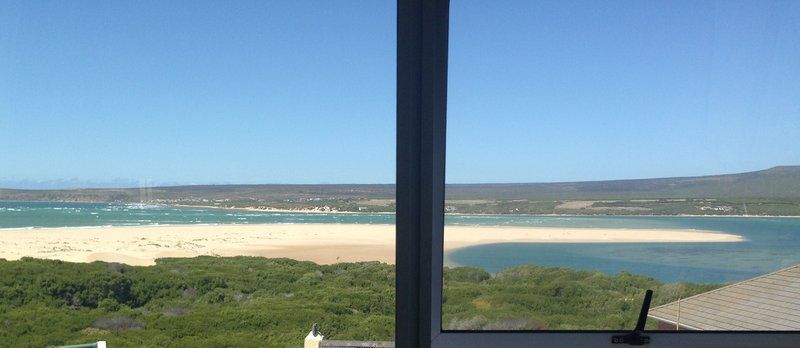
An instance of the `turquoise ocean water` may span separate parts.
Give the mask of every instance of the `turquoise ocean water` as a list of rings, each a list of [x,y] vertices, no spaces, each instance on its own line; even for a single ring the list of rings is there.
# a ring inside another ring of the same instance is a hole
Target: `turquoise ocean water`
[[[446,217],[446,224],[481,226],[591,227],[616,228],[668,228],[712,230],[742,235],[747,241],[736,243],[619,243],[597,244],[555,243],[550,244],[514,243],[483,245],[453,250],[446,255],[447,264],[483,267],[492,273],[514,265],[533,264],[595,270],[613,274],[624,271],[651,276],[665,282],[682,281],[715,283],[741,280],[800,263],[800,218],[704,217],[580,217],[544,216],[479,216],[459,215]],[[253,212],[159,206],[80,203],[0,202],[0,229],[156,225],[203,224],[320,223],[360,224],[394,224],[394,216],[390,214],[338,214]]]

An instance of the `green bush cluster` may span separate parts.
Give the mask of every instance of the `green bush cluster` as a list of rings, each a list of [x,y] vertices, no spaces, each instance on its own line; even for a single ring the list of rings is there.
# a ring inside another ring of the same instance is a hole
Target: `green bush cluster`
[[[510,268],[499,272],[493,277],[483,270],[475,268],[459,268],[446,270],[444,280],[443,327],[452,330],[602,330],[632,329],[635,325],[646,289],[654,289],[655,297],[651,305],[655,306],[714,289],[720,285],[700,285],[685,283],[662,284],[650,277],[635,275],[625,272],[612,276],[597,272],[527,265]],[[655,323],[650,323],[651,327],[655,329]]]
[[[16,261],[0,260],[0,343],[16,347],[43,347],[105,340],[114,347],[300,347],[311,325],[318,322],[327,339],[392,340],[394,335],[395,277],[393,266],[374,262],[322,265],[285,259],[270,259],[254,257],[197,257],[159,259],[154,266],[143,267],[101,262],[75,263],[27,258]],[[656,304],[708,290],[713,287],[687,284],[661,284],[650,278],[624,273],[614,276],[591,272],[532,266],[510,268],[493,276],[483,270],[469,267],[444,269],[444,325],[451,329],[612,329],[632,327],[644,289],[656,289]]]
[[[26,258],[18,261],[0,260],[0,342],[14,346],[49,346],[107,340],[111,347],[171,346],[192,347],[293,347],[300,346],[312,323],[320,323],[328,337],[351,337],[359,339],[389,339],[393,336],[394,313],[394,271],[392,266],[378,263],[356,263],[325,266],[291,260],[244,257],[224,258],[199,257],[183,259],[158,259],[156,266],[142,267],[96,262],[84,264]]]

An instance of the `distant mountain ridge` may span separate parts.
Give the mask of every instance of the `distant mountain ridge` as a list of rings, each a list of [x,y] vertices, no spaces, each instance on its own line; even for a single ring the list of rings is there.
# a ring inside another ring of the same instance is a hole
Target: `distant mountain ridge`
[[[743,173],[685,177],[597,181],[550,183],[473,184],[451,185],[448,197],[454,199],[500,197],[507,199],[567,199],[592,198],[596,199],[609,198],[680,198],[725,197],[795,198],[800,197],[800,166],[777,166],[769,169]]]
[[[737,197],[778,198],[800,198],[800,166],[779,166],[764,170],[743,173],[688,177],[551,183],[452,184],[447,184],[447,198],[460,200],[475,199],[495,200],[594,199],[625,199]],[[99,189],[37,190],[0,189],[0,200],[120,202],[135,202],[157,200],[177,201],[186,200],[233,200],[242,199],[272,201],[328,199],[358,200],[394,199],[395,187],[391,184],[269,185],[208,185],[136,188]]]

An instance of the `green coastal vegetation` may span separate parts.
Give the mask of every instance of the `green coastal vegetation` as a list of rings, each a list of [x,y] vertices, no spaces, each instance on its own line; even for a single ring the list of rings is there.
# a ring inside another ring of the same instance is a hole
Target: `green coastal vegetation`
[[[271,259],[255,257],[202,257],[158,259],[155,266],[133,266],[107,262],[77,263],[29,258],[14,261],[0,260],[0,342],[17,347],[41,347],[106,340],[111,347],[189,346],[196,347],[300,347],[312,324],[317,322],[327,339],[392,340],[394,332],[394,266],[375,262],[322,265],[285,259]],[[444,269],[444,328],[457,330],[576,329],[628,329],[634,326],[643,294],[647,288],[655,291],[654,306],[710,290],[719,286],[681,283],[663,284],[651,278],[623,272],[613,276],[595,272],[535,266],[512,267],[492,275],[481,269],[466,267]]]
[[[551,183],[463,184],[449,184],[446,188],[446,211],[450,213],[471,214],[552,214],[575,215],[703,215],[714,216],[741,215],[800,216],[800,166],[781,166],[755,172],[691,177]],[[0,200],[74,202],[143,203],[200,206],[214,208],[233,208],[295,210],[309,210],[331,212],[394,212],[395,186],[387,184],[345,184],[341,185],[213,185],[96,189],[49,190],[22,190],[0,189]]]

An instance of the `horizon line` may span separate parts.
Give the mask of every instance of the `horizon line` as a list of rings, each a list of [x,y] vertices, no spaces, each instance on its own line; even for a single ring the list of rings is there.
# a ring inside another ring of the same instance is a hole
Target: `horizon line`
[[[67,190],[123,190],[149,188],[167,188],[190,187],[213,186],[340,186],[357,185],[361,186],[376,185],[397,185],[394,183],[235,183],[215,184],[212,183],[208,184],[172,184],[148,186],[93,187],[51,188],[16,188],[0,187],[0,190],[17,190],[38,191]],[[702,178],[709,177],[724,176],[748,174],[772,170],[780,168],[796,168],[800,169],[800,165],[778,165],[764,169],[733,173],[686,176],[615,179],[591,180],[567,181],[535,182],[467,182],[445,183],[445,185],[536,185],[559,184],[571,184],[597,182],[636,181],[644,180],[677,179]]]

